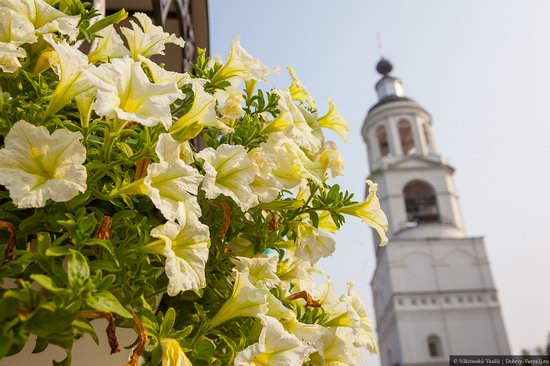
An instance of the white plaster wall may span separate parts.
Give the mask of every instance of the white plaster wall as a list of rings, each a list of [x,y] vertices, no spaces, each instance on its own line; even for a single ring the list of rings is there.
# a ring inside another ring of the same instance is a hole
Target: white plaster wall
[[[499,304],[482,238],[469,238],[453,239],[395,240],[379,254],[379,266],[373,279],[373,288],[386,286],[391,289],[391,302],[375,308],[381,349],[392,349],[392,357],[399,348],[403,365],[417,363],[434,365],[447,360],[449,354],[506,354],[510,352]],[[427,338],[432,334],[439,336],[442,342],[444,358],[431,358],[428,353]],[[397,329],[398,339],[391,335]],[[388,276],[392,283],[386,283]],[[382,272],[385,278],[382,282]]]

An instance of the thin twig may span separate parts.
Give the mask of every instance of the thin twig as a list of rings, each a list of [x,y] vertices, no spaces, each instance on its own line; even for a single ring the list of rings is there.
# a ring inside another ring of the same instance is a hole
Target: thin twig
[[[231,220],[231,210],[229,205],[225,202],[217,202],[213,204],[215,206],[223,209],[224,213],[223,221],[218,234],[218,239],[224,238],[229,228]]]
[[[116,325],[113,317],[111,313],[98,311],[80,311],[76,314],[80,317],[90,319],[98,319],[103,318],[107,320],[108,324],[106,329],[106,333],[108,338],[108,342],[110,346],[111,350],[111,354],[115,353],[120,352],[118,341],[116,335]]]
[[[287,297],[287,300],[292,301],[300,298],[305,300],[306,302],[306,307],[312,307],[316,308],[321,307],[321,305],[320,301],[316,300],[312,299],[314,298],[306,291],[305,290],[292,294]]]
[[[5,221],[0,221],[0,230],[3,230],[8,232],[9,236],[6,249],[5,248],[4,255],[4,263],[5,263],[13,259],[12,253],[16,243],[16,232],[15,227],[12,223]]]
[[[109,216],[105,215],[102,219],[102,220],[98,229],[94,237],[102,240],[109,240],[110,238],[110,230],[112,222],[112,218]]]
[[[134,349],[131,356],[129,361],[123,366],[138,366],[139,357],[141,356],[144,350],[147,341],[147,337],[142,323],[139,319],[134,312],[133,316],[134,326],[139,336],[139,343]]]
[[[151,159],[147,158],[142,158],[136,162],[136,168],[134,177],[134,181],[140,180],[140,179],[144,178],[147,174],[147,169],[151,162]]]

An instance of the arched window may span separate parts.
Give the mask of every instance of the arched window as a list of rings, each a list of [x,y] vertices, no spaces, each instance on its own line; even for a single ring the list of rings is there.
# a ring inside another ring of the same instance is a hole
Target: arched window
[[[405,199],[405,203],[407,214],[407,219],[408,223],[417,225],[440,222],[440,219],[436,195],[434,190],[428,183],[420,181],[412,181],[405,186],[403,192]]]
[[[440,338],[436,335],[430,335],[427,339],[428,352],[430,357],[438,357],[443,356],[441,342]]]
[[[404,154],[407,155],[412,155],[416,152],[415,145],[411,125],[408,121],[404,120],[400,120],[398,124],[398,128],[400,137],[401,146]]]
[[[382,157],[389,155],[390,151],[388,138],[387,135],[385,126],[381,125],[376,129],[376,133],[379,146],[380,153]]]

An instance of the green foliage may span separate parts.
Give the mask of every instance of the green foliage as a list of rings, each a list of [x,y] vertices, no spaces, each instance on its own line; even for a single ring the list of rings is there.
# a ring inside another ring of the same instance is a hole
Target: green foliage
[[[195,365],[227,365],[232,363],[237,353],[257,340],[261,329],[260,320],[240,317],[213,328],[209,320],[232,294],[232,255],[227,244],[237,237],[243,237],[253,243],[256,255],[268,250],[282,251],[282,244],[296,239],[295,226],[307,219],[315,228],[320,226],[319,212],[328,211],[337,228],[345,222],[339,209],[352,203],[353,195],[341,191],[340,186],[308,181],[309,195],[304,199],[295,199],[293,192],[283,191],[274,202],[259,205],[244,213],[233,200],[222,195],[213,200],[206,198],[201,189],[196,197],[203,213],[199,220],[209,228],[211,241],[205,273],[206,288],[169,297],[166,293],[168,280],[164,270],[165,258],[158,254],[144,253],[143,247],[152,242],[151,230],[166,221],[147,196],[127,193],[124,189],[143,177],[137,177],[139,163],[159,161],[155,149],[160,134],[165,131],[161,124],[154,127],[135,125],[129,128],[117,120],[103,118],[93,113],[89,124],[82,126],[75,101],[67,104],[53,116],[45,113],[59,79],[52,69],[37,73],[31,72],[46,44],[26,48],[28,56],[16,75],[0,73],[0,148],[12,126],[19,120],[25,120],[53,131],[62,128],[83,134],[82,143],[86,149],[87,190],[69,201],[60,203],[49,201],[43,208],[25,209],[15,207],[4,187],[0,187],[0,221],[6,221],[15,227],[17,233],[12,261],[0,254],[0,283],[5,283],[0,289],[0,358],[20,352],[31,335],[38,336],[34,352],[41,352],[51,344],[61,346],[68,355],[59,365],[70,365],[72,342],[89,333],[97,343],[97,336],[86,315],[90,312],[111,313],[119,327],[134,328],[133,313],[143,323],[150,345],[143,355],[146,365],[159,365],[162,359],[161,339],[176,339]],[[201,132],[202,143],[215,149],[222,144],[242,145],[249,151],[265,142],[268,138],[262,131],[266,124],[266,116],[278,117],[278,95],[258,90],[252,94],[245,93],[244,115],[235,121],[233,132],[223,135],[213,128],[183,131],[189,134]],[[62,0],[59,7],[68,14],[80,16],[78,40],[93,41],[98,31],[127,17],[124,10],[93,23],[97,13],[89,4],[74,0]],[[206,79],[205,92],[213,93],[230,85],[228,81],[211,82],[222,65],[208,62],[204,50],[199,50],[194,70],[196,76]],[[285,299],[283,294],[273,291],[281,301],[296,312],[299,322],[322,324],[326,316],[322,307],[307,308]],[[191,109],[194,97],[191,85],[181,88],[186,97],[173,103],[171,110],[175,120]],[[6,251],[8,238],[1,232],[0,253]],[[204,173],[203,162],[197,160],[192,166]],[[107,219],[111,220],[108,228],[102,227]]]

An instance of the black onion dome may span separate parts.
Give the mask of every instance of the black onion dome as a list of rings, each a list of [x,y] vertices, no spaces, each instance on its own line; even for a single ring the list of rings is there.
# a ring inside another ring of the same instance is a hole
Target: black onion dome
[[[377,63],[376,68],[377,72],[382,75],[387,75],[392,71],[393,67],[393,66],[390,61],[384,58],[383,58]]]

